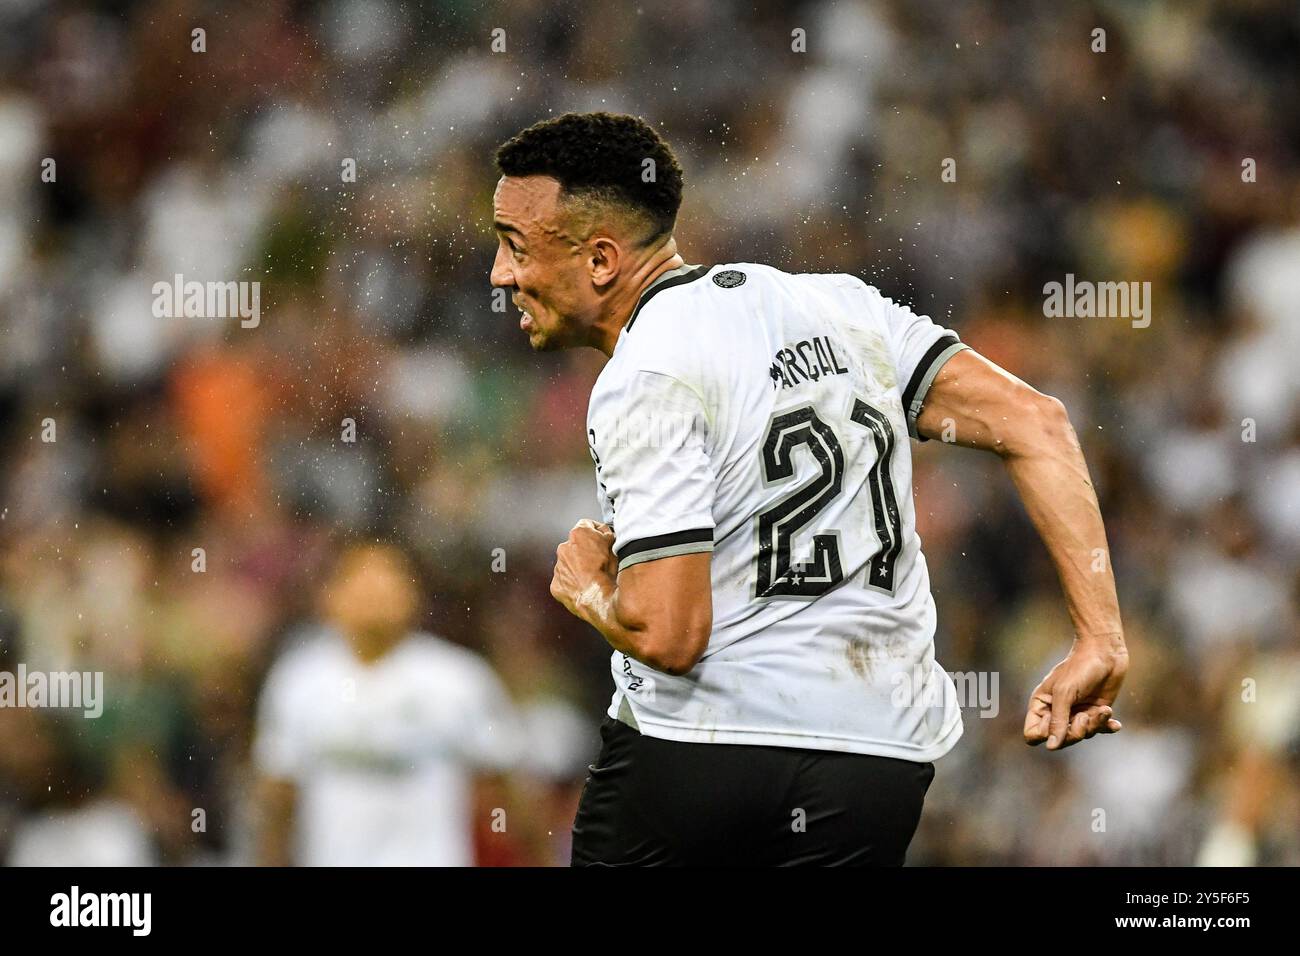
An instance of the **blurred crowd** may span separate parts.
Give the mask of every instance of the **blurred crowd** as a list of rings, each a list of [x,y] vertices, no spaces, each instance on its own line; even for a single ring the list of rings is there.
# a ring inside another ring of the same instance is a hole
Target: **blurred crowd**
[[[1300,252],[1300,7],[1290,0],[1051,4],[1014,0],[819,0],[781,4],[678,0],[646,4],[413,0],[51,2],[3,0],[0,28],[0,669],[103,671],[104,715],[0,707],[0,862],[196,863],[307,862],[322,855],[267,850],[276,779],[299,771],[299,807],[319,781],[272,746],[278,701],[267,674],[314,639],[346,654],[336,575],[356,542],[385,543],[356,599],[363,608],[392,566],[418,583],[416,604],[389,637],[487,662],[510,710],[511,755],[487,766],[447,751],[454,819],[478,864],[566,863],[568,828],[610,692],[607,645],[548,597],[554,545],[598,504],[583,422],[598,353],[530,354],[513,310],[495,311],[489,283],[493,146],[526,124],[568,110],[634,111],[658,125],[680,155],[688,183],[677,238],[688,263],[763,261],[791,271],[851,272],[957,331],[976,349],[1068,406],[1102,500],[1133,665],[1116,709],[1125,731],[1050,756],[1021,741],[1027,694],[1069,647],[1070,624],[1051,565],[997,460],[937,443],[914,447],[919,526],[939,611],[937,658],[948,670],[998,675],[997,716],[967,710],[965,738],[938,763],[911,864],[1300,864],[1300,838]],[[1152,283],[1151,319],[1044,317],[1043,285],[1066,278]],[[260,283],[261,319],[156,317],[151,287],[174,278]],[[345,689],[311,706],[353,707]]]

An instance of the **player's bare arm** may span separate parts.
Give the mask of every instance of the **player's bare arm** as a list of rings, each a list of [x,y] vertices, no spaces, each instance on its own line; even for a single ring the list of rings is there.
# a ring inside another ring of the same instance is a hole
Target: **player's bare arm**
[[[290,780],[269,776],[261,776],[258,781],[256,793],[257,799],[257,841],[256,850],[258,864],[265,866],[293,866],[292,841],[293,822],[297,804],[297,786]]]
[[[949,438],[956,443],[997,453],[1003,462],[1057,570],[1076,635],[1070,654],[1052,669],[1031,695],[1024,727],[1025,741],[1033,746],[1046,741],[1049,749],[1059,749],[1101,733],[1114,733],[1122,727],[1111,709],[1129,664],[1102,517],[1084,457],[1064,406],[971,350],[953,356],[935,377],[917,421],[918,433],[928,438]]]
[[[558,547],[551,592],[571,613],[595,627],[613,648],[661,672],[676,675],[688,673],[705,652],[712,626],[712,607],[709,553],[700,553],[674,556],[636,564],[619,572],[613,549],[614,533],[607,525],[584,518],[573,528],[567,540]]]

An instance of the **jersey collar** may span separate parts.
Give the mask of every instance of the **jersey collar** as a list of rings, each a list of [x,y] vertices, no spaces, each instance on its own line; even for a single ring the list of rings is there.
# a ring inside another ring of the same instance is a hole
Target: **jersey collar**
[[[656,278],[642,294],[631,316],[624,327],[624,331],[630,332],[640,312],[653,296],[668,288],[688,283],[700,278],[708,272],[712,266],[683,264],[685,265],[668,271]]]

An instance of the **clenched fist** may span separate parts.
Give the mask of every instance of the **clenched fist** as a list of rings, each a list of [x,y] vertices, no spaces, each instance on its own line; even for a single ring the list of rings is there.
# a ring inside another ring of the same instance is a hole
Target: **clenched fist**
[[[567,540],[558,546],[555,567],[550,589],[552,596],[578,617],[583,617],[582,608],[589,608],[605,598],[617,578],[617,560],[613,552],[615,534],[608,525],[588,519],[582,519],[572,528]]]
[[[1115,733],[1122,729],[1120,721],[1114,718],[1112,706],[1128,668],[1128,654],[1121,635],[1111,637],[1077,642],[1066,659],[1057,664],[1031,695],[1024,726],[1024,740],[1032,746],[1046,741],[1049,750],[1062,749],[1100,733]]]

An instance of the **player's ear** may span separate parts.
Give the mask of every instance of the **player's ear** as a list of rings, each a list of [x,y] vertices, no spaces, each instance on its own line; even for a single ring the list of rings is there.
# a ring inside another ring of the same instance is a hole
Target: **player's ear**
[[[598,234],[590,240],[588,249],[590,274],[593,285],[603,289],[617,278],[621,267],[622,251],[617,242],[611,237]]]

